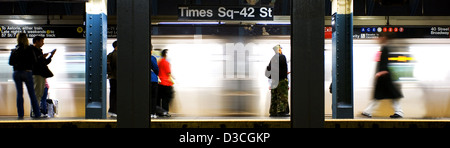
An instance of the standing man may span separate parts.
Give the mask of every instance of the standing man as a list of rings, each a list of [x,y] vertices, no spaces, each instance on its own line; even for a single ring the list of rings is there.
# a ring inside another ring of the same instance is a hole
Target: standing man
[[[151,91],[150,89],[151,93],[150,99],[151,103],[151,118],[155,118],[159,117],[157,115],[156,108],[157,104],[156,104],[158,89],[158,79],[159,69],[157,63],[157,58],[152,55],[150,55],[151,57],[150,69],[151,71],[151,87],[150,85]],[[150,51],[151,49],[151,54],[153,53],[153,46],[151,45]]]
[[[159,90],[157,102],[158,106],[159,105],[161,101],[161,106],[165,111],[159,116],[163,116],[170,117],[169,110],[169,105],[171,101],[173,98],[174,91],[173,90],[173,82],[172,77],[170,64],[167,60],[168,49],[164,49],[161,54],[162,55],[162,59],[158,62],[159,73],[158,75],[161,81],[161,83],[159,83],[158,90]]]
[[[53,77],[53,73],[49,70],[48,66],[51,62],[54,55],[56,51],[56,49],[55,49],[50,53],[46,53],[44,54],[42,49],[41,48],[44,44],[44,37],[38,36],[37,36],[33,38],[33,43],[34,44],[29,47],[34,51],[37,61],[37,62],[33,67],[33,71],[34,87],[37,100],[37,101],[40,105],[40,111],[46,118],[47,110],[47,106],[46,99],[46,95],[44,95],[46,90],[46,79],[52,77]],[[52,54],[48,58],[46,57],[50,54]]]
[[[271,60],[270,64],[267,67],[266,71],[266,75],[271,81],[271,87],[270,85],[271,93],[271,103],[269,111],[271,117],[288,117],[290,112],[289,108],[288,97],[289,85],[288,87],[289,82],[287,77],[289,73],[287,63],[286,56],[282,54],[282,49],[280,45],[276,45],[278,46],[273,47],[275,54]]]
[[[113,118],[117,118],[117,52],[118,54],[117,49],[118,51],[117,41],[116,41],[112,44],[114,48],[114,51],[108,54],[107,57],[107,71],[108,77],[110,84],[110,107],[108,111],[108,112]]]

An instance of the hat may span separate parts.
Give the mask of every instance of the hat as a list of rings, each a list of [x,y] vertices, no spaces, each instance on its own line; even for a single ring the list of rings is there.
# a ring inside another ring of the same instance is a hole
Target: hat
[[[278,53],[280,48],[282,47],[278,44],[279,45],[274,46],[273,49],[276,53]]]

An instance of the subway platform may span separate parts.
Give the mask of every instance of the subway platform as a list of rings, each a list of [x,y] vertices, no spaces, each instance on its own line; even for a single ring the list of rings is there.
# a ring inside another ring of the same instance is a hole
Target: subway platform
[[[277,118],[265,117],[171,117],[169,118],[160,118],[151,120],[151,127],[154,128],[291,128],[290,117]],[[367,118],[345,119],[330,119],[326,118],[324,126],[326,128],[450,128],[450,118],[425,119],[405,119],[373,118],[369,119]],[[0,128],[117,128],[117,120],[112,118],[99,120],[86,119],[82,118],[65,118],[61,117],[40,119],[25,118],[18,121],[17,117],[4,116],[0,118]]]

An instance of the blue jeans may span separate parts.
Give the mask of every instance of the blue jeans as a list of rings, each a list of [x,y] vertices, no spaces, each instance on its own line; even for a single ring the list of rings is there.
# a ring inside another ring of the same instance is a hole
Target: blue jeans
[[[48,89],[46,86],[44,89],[44,92],[40,102],[40,108],[41,114],[48,114],[47,107],[47,100],[46,102],[48,95]]]
[[[40,117],[41,115],[39,106],[36,97],[34,89],[34,85],[33,81],[32,72],[28,71],[14,71],[13,76],[13,78],[15,82],[17,93],[17,107],[18,115],[21,119],[24,115],[24,107],[23,102],[24,104],[23,93],[23,82],[25,82],[28,92],[35,117]]]

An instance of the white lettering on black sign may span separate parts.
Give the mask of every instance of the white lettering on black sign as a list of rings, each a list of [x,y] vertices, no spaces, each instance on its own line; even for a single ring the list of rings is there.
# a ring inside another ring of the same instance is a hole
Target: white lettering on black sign
[[[274,15],[273,14],[273,7],[259,7],[247,6],[249,7],[243,6],[179,6],[178,9],[178,16],[179,20],[273,20]]]
[[[430,35],[444,35],[449,36],[450,32],[450,27],[432,27],[431,30]]]

